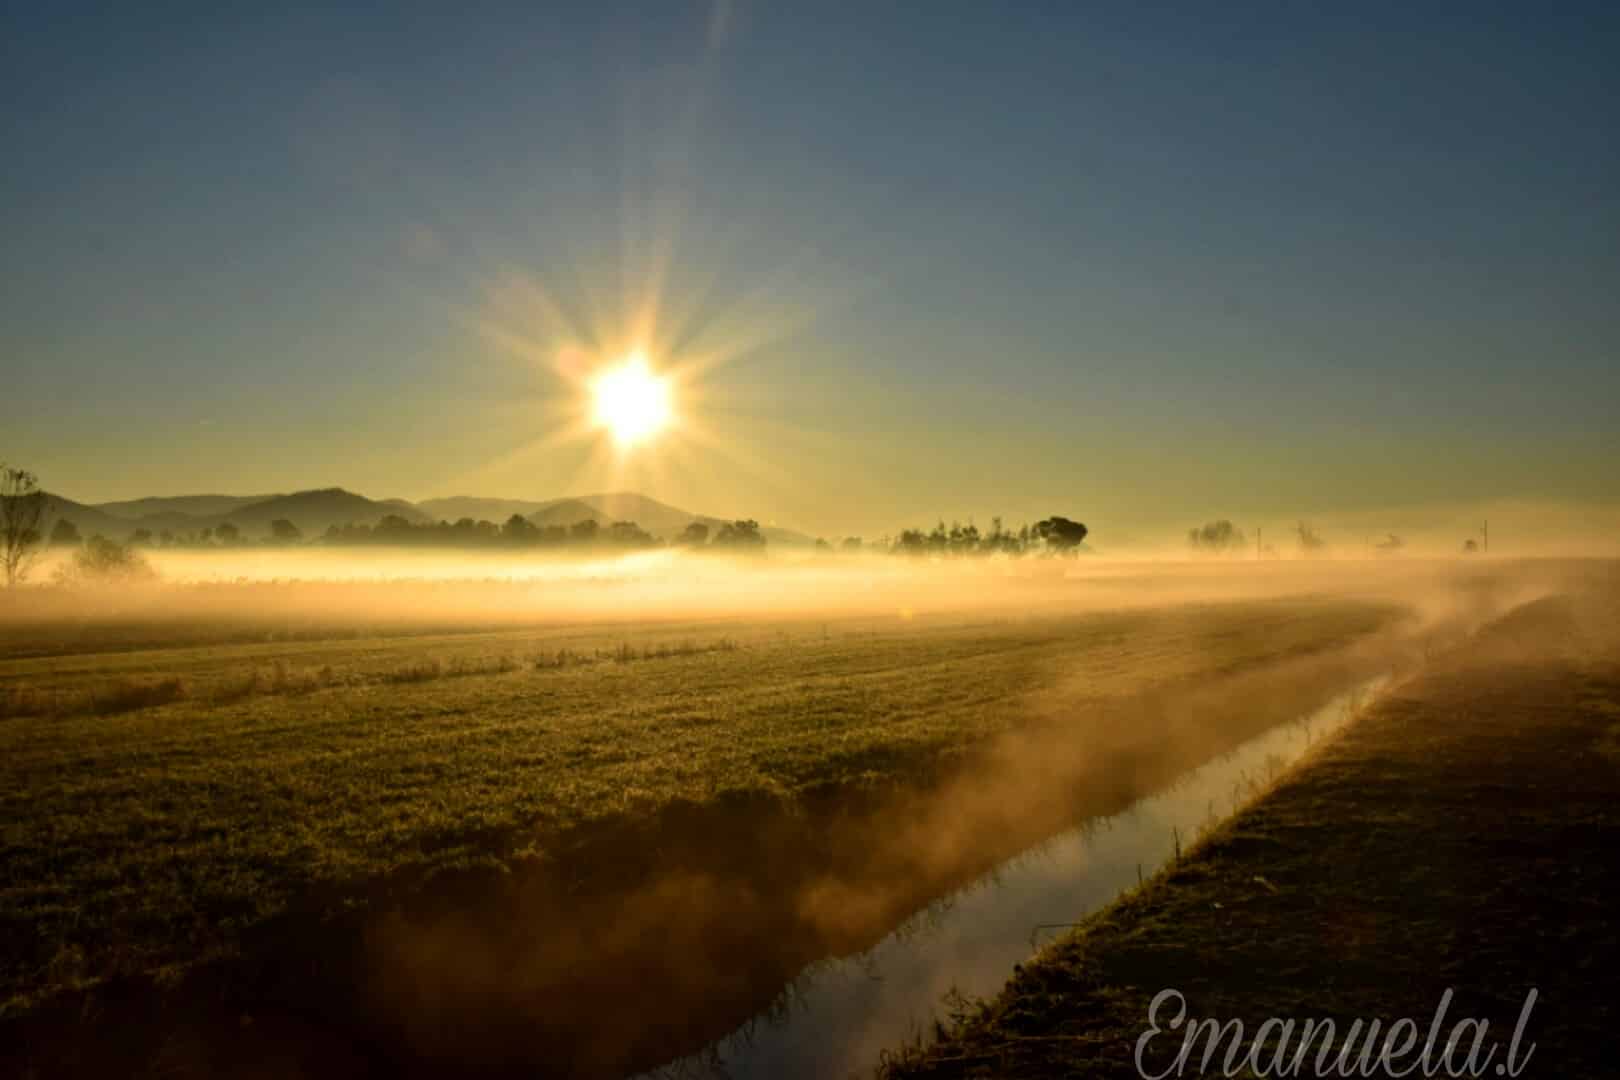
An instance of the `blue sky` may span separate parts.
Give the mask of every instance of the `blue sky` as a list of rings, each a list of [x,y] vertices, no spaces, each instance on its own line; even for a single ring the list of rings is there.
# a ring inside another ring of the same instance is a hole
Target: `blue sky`
[[[8,369],[3,457],[36,469],[51,488],[82,499],[207,490],[264,491],[339,484],[380,496],[469,493],[540,497],[614,484],[695,506],[835,531],[954,516],[1064,512],[1128,522],[1499,498],[1616,499],[1620,382],[1620,15],[1609,5],[923,5],[662,4],[268,9],[243,18],[214,7],[7,6],[0,41],[0,135],[8,164],[0,173],[0,352]],[[554,299],[578,337],[612,348],[653,279],[662,281],[664,360],[726,344],[686,405],[711,441],[646,448],[635,461],[605,461],[601,446],[556,438],[576,389],[535,356],[567,343],[511,291]],[[535,346],[519,356],[476,329],[495,325]]]

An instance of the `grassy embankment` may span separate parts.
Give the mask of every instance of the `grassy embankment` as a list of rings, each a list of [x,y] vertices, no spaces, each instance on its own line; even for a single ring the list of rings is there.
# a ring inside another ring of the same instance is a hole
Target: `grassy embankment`
[[[1526,1075],[1609,1076],[1620,1007],[1620,936],[1611,912],[1620,881],[1620,610],[1620,590],[1612,584],[1589,593],[1544,600],[1519,610],[1386,696],[1331,747],[1172,866],[1020,969],[1000,997],[959,1015],[941,1043],[902,1051],[884,1069],[888,1077],[1138,1077],[1133,1055],[1155,993],[1171,987],[1184,994],[1189,1018],[1241,1019],[1248,1039],[1270,1018],[1333,1018],[1341,1040],[1351,1020],[1415,1018],[1420,1046],[1445,989],[1455,993],[1445,1031],[1462,1016],[1488,1019],[1501,1063],[1527,991],[1540,993],[1525,1037],[1538,1045]],[[1148,1073],[1173,1075],[1186,1028],[1154,1037],[1146,1058]],[[1180,1075],[1198,1075],[1207,1033]],[[1227,1044],[1221,1044],[1206,1075],[1219,1075]]]
[[[377,888],[434,896],[430,882],[550,866],[577,892],[579,875],[609,879],[583,891],[612,897],[640,874],[644,855],[668,840],[647,822],[697,812],[712,848],[716,812],[737,835],[809,798],[927,778],[968,749],[1026,725],[1095,716],[1104,706],[1329,653],[1392,623],[1392,609],[1312,600],[991,623],[667,627],[626,640],[620,631],[537,631],[152,649],[0,661],[12,715],[0,722],[0,810],[6,855],[0,880],[0,942],[9,1022],[18,1024],[51,1000],[94,1001],[97,985],[170,985],[198,967],[255,956],[252,994],[266,994],[263,954],[331,949],[333,926],[352,939],[356,906],[378,905]],[[754,981],[766,983],[797,957],[780,957]],[[758,844],[738,842],[739,859],[760,863]]]

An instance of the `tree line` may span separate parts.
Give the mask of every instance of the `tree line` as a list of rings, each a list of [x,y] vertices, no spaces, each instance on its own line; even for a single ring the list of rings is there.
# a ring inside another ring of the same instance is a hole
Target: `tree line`
[[[185,532],[134,527],[121,541],[94,534],[86,538],[69,517],[50,518],[50,500],[32,473],[0,464],[0,570],[8,587],[26,580],[39,554],[46,548],[73,549],[73,560],[58,571],[58,578],[138,579],[152,574],[140,551],[147,549],[203,550],[254,547],[379,545],[416,547],[598,549],[639,550],[665,546],[733,552],[762,552],[767,544],[758,522],[749,518],[725,522],[713,529],[705,522],[693,522],[667,543],[631,521],[613,521],[604,526],[592,517],[567,525],[538,525],[516,513],[502,524],[465,517],[455,522],[414,522],[399,515],[386,515],[375,524],[335,524],[311,539],[290,519],[273,519],[264,535],[255,539],[231,521]]]
[[[954,522],[948,529],[942,520],[931,530],[907,529],[891,540],[879,545],[894,554],[915,557],[982,557],[1000,555],[1013,558],[1036,554],[1071,556],[1081,551],[1089,530],[1084,524],[1056,514],[1031,525],[1025,524],[1014,530],[1004,527],[1001,517],[992,517],[989,530],[982,532],[971,522],[966,525]],[[860,538],[850,537],[839,545],[846,550],[859,550],[864,546]]]
[[[9,586],[25,580],[38,554],[47,546],[75,551],[64,576],[139,578],[151,573],[140,553],[146,549],[210,549],[277,546],[364,546],[635,551],[662,547],[735,553],[763,553],[767,542],[756,519],[737,519],[716,525],[694,520],[672,539],[660,539],[633,521],[621,520],[605,524],[591,517],[569,524],[537,524],[516,513],[502,523],[465,517],[456,521],[414,522],[400,515],[386,515],[374,524],[336,524],[309,538],[291,519],[270,520],[264,535],[252,537],[231,521],[185,532],[134,527],[121,541],[95,534],[85,538],[72,520],[61,516],[49,522],[49,500],[32,473],[0,465],[0,567]],[[823,539],[814,542],[820,551],[874,551],[913,557],[967,557],[1045,555],[1072,555],[1082,550],[1088,527],[1067,517],[1056,515],[1014,530],[1006,528],[998,516],[983,533],[973,524],[938,524],[931,530],[911,529],[869,545],[857,537],[846,537],[835,545]]]
[[[135,527],[124,540],[134,548],[210,549],[255,546],[321,545],[326,546],[380,545],[425,547],[552,548],[610,547],[641,550],[668,545],[680,547],[763,548],[766,542],[757,521],[748,519],[722,523],[717,530],[702,522],[691,522],[680,535],[666,542],[631,521],[614,521],[604,526],[592,517],[567,525],[538,525],[516,513],[502,524],[465,517],[457,521],[415,522],[398,515],[387,515],[374,524],[334,524],[311,539],[289,519],[272,519],[264,536],[255,539],[230,522],[184,533]],[[76,526],[67,519],[57,519],[46,541],[49,546],[73,546],[85,542]]]
[[[329,526],[318,542],[330,545],[366,545],[513,548],[583,548],[604,547],[632,550],[670,546],[691,549],[708,547],[731,550],[763,550],[766,543],[758,522],[748,518],[723,523],[714,531],[704,522],[691,522],[680,534],[666,542],[628,519],[602,524],[592,517],[567,525],[555,524],[539,525],[516,513],[501,524],[465,517],[455,522],[415,523],[395,514],[386,516],[373,526],[349,524]],[[295,542],[300,538],[281,530],[282,542]]]
[[[1255,558],[1274,559],[1280,556],[1275,545],[1263,542],[1258,529],[1252,546],[1242,530],[1227,519],[1217,519],[1188,531],[1188,546],[1194,553],[1214,555],[1242,555],[1252,551]],[[1327,554],[1329,542],[1307,521],[1298,521],[1290,531],[1300,557],[1312,557]],[[1381,540],[1368,540],[1368,545],[1374,554],[1381,557],[1398,555],[1406,549],[1406,540],[1393,533],[1387,533]],[[1466,554],[1478,552],[1480,546],[1472,537],[1463,541],[1461,550]]]

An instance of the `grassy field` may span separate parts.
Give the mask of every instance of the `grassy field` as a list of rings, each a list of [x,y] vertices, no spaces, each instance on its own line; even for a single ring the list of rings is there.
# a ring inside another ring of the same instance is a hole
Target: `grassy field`
[[[110,978],[178,986],[190,970],[230,961],[293,930],[375,902],[377,884],[420,893],[446,874],[497,873],[567,856],[572,867],[627,866],[623,826],[685,808],[775,806],[924,779],[1005,732],[1061,720],[1078,739],[1109,704],[1211,683],[1291,659],[1328,654],[1393,626],[1392,607],[1301,599],[1023,620],[862,620],[556,628],[67,652],[0,660],[0,688],[8,715],[0,721],[0,985],[11,1024],[65,993],[79,1001]]]
[[[1157,992],[1179,989],[1191,1019],[1241,1020],[1250,1039],[1267,1018],[1330,1018],[1342,1037],[1351,1020],[1416,1018],[1420,1042],[1445,990],[1454,991],[1446,1029],[1463,1017],[1488,1019],[1500,1064],[1528,990],[1540,993],[1525,1038],[1538,1046],[1525,1075],[1612,1076],[1620,947],[1611,908],[1620,879],[1613,853],[1620,842],[1620,623],[1620,591],[1612,577],[1599,589],[1530,603],[1464,647],[1451,650],[1388,695],[1328,750],[1173,866],[1023,967],[998,999],[962,1011],[939,1043],[897,1052],[885,1071],[889,1077],[1138,1077],[1133,1054]],[[1148,1075],[1174,1075],[1186,1029],[1158,1035],[1144,1056]],[[1198,1075],[1207,1032],[1181,1075]],[[1224,1042],[1205,1075],[1220,1075]]]

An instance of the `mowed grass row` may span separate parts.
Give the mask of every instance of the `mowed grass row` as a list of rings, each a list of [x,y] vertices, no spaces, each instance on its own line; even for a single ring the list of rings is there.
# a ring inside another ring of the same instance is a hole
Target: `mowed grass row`
[[[282,658],[223,671],[214,662],[200,679],[176,674],[65,677],[57,673],[42,685],[22,679],[0,689],[0,720],[10,717],[121,713],[193,698],[218,707],[260,694],[300,694],[328,688],[419,683],[438,679],[509,673],[526,666],[541,670],[606,663],[625,663],[737,650],[739,643],[724,637],[708,641],[685,640],[637,645],[628,642],[587,650],[566,645],[521,656],[514,652],[489,653],[480,651],[443,659],[415,647],[412,658],[394,664],[336,665],[330,662],[295,667]]]
[[[338,681],[295,694],[251,694],[223,704],[201,692],[119,713],[14,717],[0,722],[0,988],[18,1010],[36,995],[121,973],[163,970],[232,954],[243,932],[316,895],[336,903],[384,877],[539,855],[580,825],[655,812],[677,800],[705,803],[731,792],[766,792],[789,799],[810,789],[894,781],[1040,714],[1131,695],[1151,685],[1198,679],[1270,658],[1339,645],[1389,624],[1395,612],[1371,606],[1299,601],[969,625],[870,624],[785,631],[774,625],[727,629],[736,648],[658,652],[672,627],[620,643],[640,662],[503,666],[461,678]],[[172,650],[7,662],[1,676],[11,685],[27,682],[177,678],[193,689],[241,678],[245,667],[278,663],[356,672],[393,670],[404,664],[474,665],[480,657],[539,656],[564,648],[554,633],[503,634]]]

